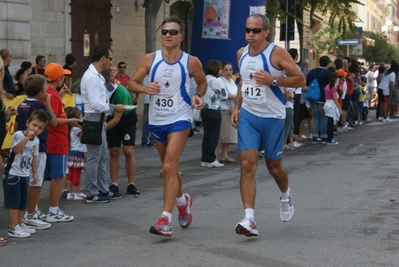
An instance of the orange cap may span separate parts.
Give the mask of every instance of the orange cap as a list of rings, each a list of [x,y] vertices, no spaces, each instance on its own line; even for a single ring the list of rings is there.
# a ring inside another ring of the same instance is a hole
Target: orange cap
[[[59,79],[61,77],[65,75],[70,75],[71,73],[71,71],[63,68],[60,64],[56,63],[51,63],[47,65],[45,69],[45,74],[48,78],[51,81],[55,81]]]
[[[337,76],[339,77],[346,76],[347,75],[345,71],[342,69],[338,69],[337,72]]]

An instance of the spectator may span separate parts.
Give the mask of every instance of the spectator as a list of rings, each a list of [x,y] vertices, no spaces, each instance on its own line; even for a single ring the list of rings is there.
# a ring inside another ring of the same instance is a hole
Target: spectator
[[[21,63],[21,67],[17,72],[15,76],[15,78],[18,82],[17,83],[18,89],[16,93],[18,95],[20,95],[25,94],[24,87],[24,82],[25,80],[30,74],[32,70],[32,63],[28,61],[24,61]]]
[[[66,63],[63,67],[63,68],[68,70],[72,73],[68,75],[65,75],[65,79],[64,81],[65,85],[69,88],[71,88],[72,82],[72,81],[73,68],[76,66],[77,62],[76,56],[70,53],[66,55],[65,59],[65,63]],[[73,93],[79,94],[81,92],[78,90],[71,90],[72,94]]]
[[[13,79],[10,73],[9,68],[11,62],[12,56],[9,51],[8,49],[4,49],[0,50],[0,55],[3,61],[4,65],[4,70],[3,89],[5,97],[9,99],[13,99],[16,95],[16,92],[14,84]]]
[[[45,73],[44,69],[46,65],[46,60],[45,56],[41,55],[38,55],[35,60],[36,64],[37,65],[33,67],[32,70],[31,74],[39,74],[44,75]]]
[[[106,82],[105,78],[100,73],[106,70],[109,70],[112,63],[112,51],[108,47],[102,46],[93,49],[92,56],[92,63],[85,72],[81,81],[81,94],[83,101],[85,112],[85,119],[89,121],[99,121],[103,113],[112,114],[114,111],[120,113],[125,110],[124,105],[115,105],[109,103],[109,94],[116,89],[111,84]],[[106,140],[105,123],[104,121],[101,145],[87,144],[87,153],[88,159],[86,163],[86,169],[85,173],[86,183],[86,193],[87,195],[86,202],[92,203],[94,202],[106,203],[113,199],[120,199],[121,195],[109,191],[108,184],[107,166],[108,160],[108,149]]]

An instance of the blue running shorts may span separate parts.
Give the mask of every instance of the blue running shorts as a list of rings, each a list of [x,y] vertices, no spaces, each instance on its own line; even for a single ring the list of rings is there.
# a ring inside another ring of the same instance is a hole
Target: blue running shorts
[[[240,109],[238,128],[238,148],[239,152],[246,150],[259,150],[260,144],[262,141],[265,151],[265,157],[268,159],[280,159],[282,156],[282,150],[284,142],[285,119],[267,118],[258,117],[252,114],[243,108]]]
[[[192,123],[188,121],[178,121],[171,124],[163,125],[149,125],[150,132],[153,138],[158,141],[164,144],[167,144],[167,138],[168,134],[169,134],[186,130],[188,128],[190,128],[190,132],[188,137],[189,137],[193,136]]]

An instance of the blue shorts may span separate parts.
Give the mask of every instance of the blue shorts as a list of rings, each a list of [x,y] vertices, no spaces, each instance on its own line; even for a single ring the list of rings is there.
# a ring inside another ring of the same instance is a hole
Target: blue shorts
[[[254,150],[258,151],[262,141],[265,152],[265,157],[268,159],[280,159],[282,156],[282,150],[284,142],[285,119],[265,118],[259,117],[252,114],[243,108],[240,109],[238,128],[238,148],[239,152],[246,150]]]
[[[44,173],[44,177],[49,181],[52,179],[62,178],[65,176],[66,168],[67,155],[57,154],[48,154],[47,156],[45,172]]]
[[[176,122],[171,124],[163,125],[149,125],[150,133],[151,133],[153,138],[158,141],[164,144],[167,144],[167,135],[175,132],[180,132],[185,130],[190,127],[190,132],[188,137],[191,137],[193,134],[192,126],[192,122],[186,121],[178,121]]]
[[[5,175],[3,180],[4,198],[4,209],[22,210],[26,210],[27,206],[28,197],[29,177],[23,177],[11,175]]]

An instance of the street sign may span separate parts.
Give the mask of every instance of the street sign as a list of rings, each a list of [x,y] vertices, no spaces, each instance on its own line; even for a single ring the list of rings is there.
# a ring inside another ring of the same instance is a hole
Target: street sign
[[[363,55],[363,43],[359,43],[358,45],[351,48],[352,50],[352,51],[351,55],[355,55],[359,56]]]
[[[339,45],[357,45],[359,44],[359,40],[357,39],[348,39],[344,40],[340,40],[336,43]]]

